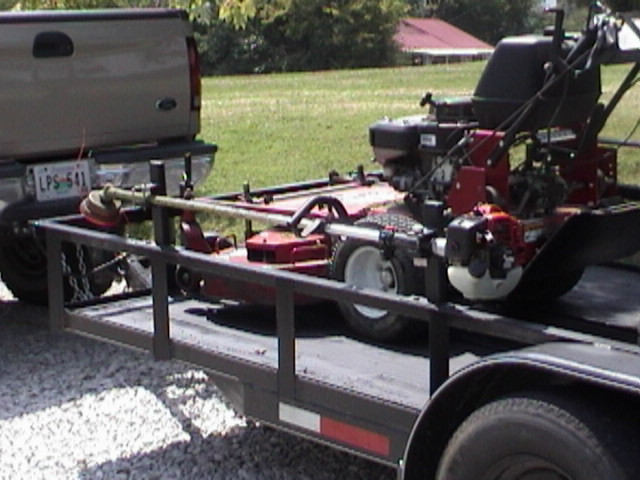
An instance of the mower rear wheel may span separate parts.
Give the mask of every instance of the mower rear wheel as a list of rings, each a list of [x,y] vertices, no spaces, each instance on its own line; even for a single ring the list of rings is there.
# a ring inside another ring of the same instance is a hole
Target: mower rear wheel
[[[347,239],[338,242],[334,249],[332,264],[332,277],[349,285],[381,291],[408,295],[417,292],[416,270],[408,253],[397,249],[385,255],[376,245],[353,239]],[[368,306],[346,302],[337,303],[348,325],[359,334],[372,339],[382,341],[398,340],[411,331],[415,323],[410,319],[389,311]],[[409,225],[415,223],[408,217],[397,215],[384,214],[367,217],[355,224],[362,227],[380,228],[384,226],[395,227],[399,225],[404,229]]]

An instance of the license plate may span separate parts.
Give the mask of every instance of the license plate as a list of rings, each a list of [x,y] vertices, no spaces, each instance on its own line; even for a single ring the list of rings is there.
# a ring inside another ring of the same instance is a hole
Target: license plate
[[[86,195],[89,191],[91,186],[89,165],[87,160],[72,161],[55,163],[44,165],[37,165],[33,167],[36,190],[36,196],[37,200],[42,201]]]

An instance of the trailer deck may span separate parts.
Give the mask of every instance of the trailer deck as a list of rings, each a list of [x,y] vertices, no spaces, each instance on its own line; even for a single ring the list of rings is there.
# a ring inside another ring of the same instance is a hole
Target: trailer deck
[[[322,305],[312,309],[308,307],[297,312],[296,321],[296,375],[302,379],[306,378],[412,409],[421,409],[429,397],[429,360],[426,335],[418,342],[405,345],[375,345],[352,338],[347,330],[337,321],[335,309],[328,305]],[[169,304],[172,343],[181,348],[207,351],[212,355],[275,372],[278,366],[278,341],[276,333],[276,321],[273,309],[250,307],[225,307],[187,298],[172,298]],[[101,324],[108,328],[127,330],[127,334],[140,340],[134,346],[150,349],[153,335],[152,302],[150,296],[73,309],[69,313],[68,325],[71,330],[86,331],[90,323]],[[456,342],[450,360],[451,370],[455,371],[485,355],[492,353],[492,349],[467,342]],[[426,372],[422,376],[415,372]]]
[[[404,344],[379,345],[354,338],[338,318],[333,305],[321,304],[298,309],[296,317],[296,375],[412,409],[422,409],[429,396],[429,355],[426,335]],[[278,344],[275,309],[264,307],[217,304],[176,295],[169,300],[169,315],[171,319],[171,340],[180,348],[206,351],[216,356],[274,371],[278,368]],[[640,273],[630,269],[609,266],[588,268],[583,279],[574,290],[553,304],[512,313],[518,315],[515,320],[541,316],[557,327],[569,327],[589,333],[609,334],[611,338],[633,342],[637,340],[640,323]],[[127,332],[124,336],[114,335],[112,340],[148,350],[152,350],[153,328],[153,303],[150,295],[69,309],[67,323],[69,329],[91,334],[91,325],[102,325],[106,330]],[[477,343],[468,334],[451,342],[450,370],[451,374],[480,358],[512,346],[498,342],[488,343],[486,337]],[[562,338],[562,330],[550,326],[540,329],[553,341]],[[479,324],[496,321],[492,314],[477,319]],[[522,325],[524,333],[529,325]],[[504,307],[495,310],[509,310]]]

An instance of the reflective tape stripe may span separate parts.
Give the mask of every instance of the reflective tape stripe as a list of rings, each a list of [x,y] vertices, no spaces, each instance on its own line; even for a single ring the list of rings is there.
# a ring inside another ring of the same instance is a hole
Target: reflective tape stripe
[[[330,439],[336,440],[344,444],[362,449],[383,456],[388,456],[390,452],[390,442],[389,438],[381,434],[323,416],[311,411],[303,409],[287,404],[281,402],[279,405],[279,419],[284,422],[294,425],[300,428],[314,432]]]
[[[321,434],[327,437],[344,442],[346,444],[357,447],[380,455],[389,456],[390,444],[388,437],[376,433],[365,429],[337,421],[326,417],[322,417],[321,422]]]
[[[321,420],[320,415],[309,411],[280,402],[279,405],[279,417],[281,421],[292,424],[305,429],[320,433],[320,424]]]

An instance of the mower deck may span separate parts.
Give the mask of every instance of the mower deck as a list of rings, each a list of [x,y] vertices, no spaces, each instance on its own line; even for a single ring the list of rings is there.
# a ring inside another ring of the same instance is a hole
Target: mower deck
[[[322,234],[298,235],[285,228],[272,228],[253,233],[243,244],[212,252],[220,259],[232,263],[284,270],[319,277],[328,277],[332,248],[329,238]],[[305,188],[275,195],[271,194],[252,196],[250,202],[241,196],[225,201],[239,210],[248,210],[269,214],[285,215],[291,217],[303,209],[312,200],[325,197],[329,195],[344,207],[342,214],[352,221],[402,202],[404,194],[395,190],[388,183],[371,180],[365,184],[354,181],[311,188]],[[201,294],[208,298],[229,298],[255,304],[273,304],[274,290],[258,286],[254,289],[248,289],[240,282],[235,282],[231,279],[205,276]],[[324,206],[316,207],[308,211],[307,218],[324,219],[335,212]],[[185,243],[187,248],[200,249],[193,246],[204,244],[200,238],[193,238]],[[297,297],[298,304],[311,301],[302,297]]]
[[[310,200],[319,196],[330,196],[341,202],[350,218],[358,218],[392,203],[402,202],[404,194],[396,190],[385,182],[377,182],[363,185],[355,181],[312,188],[305,188],[280,194],[269,194],[261,196],[252,196],[251,201],[247,201],[240,197],[233,199],[233,204],[238,208],[277,214],[293,215]],[[324,218],[329,212],[325,209],[317,209],[309,213],[311,218]]]

